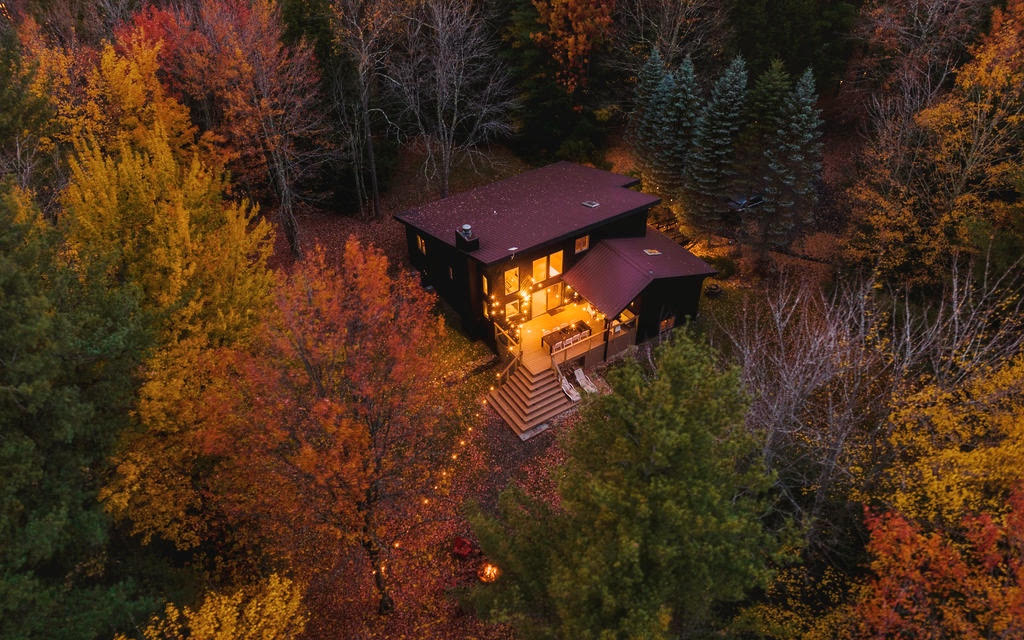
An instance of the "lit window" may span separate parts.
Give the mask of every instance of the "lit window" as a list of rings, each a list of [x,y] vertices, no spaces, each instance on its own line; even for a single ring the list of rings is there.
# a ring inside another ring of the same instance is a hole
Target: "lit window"
[[[662,320],[659,324],[659,332],[663,332],[673,328],[675,321],[675,316],[670,316]]]
[[[489,285],[488,280],[486,275],[482,275],[482,291],[484,296],[488,295],[489,291]]]
[[[520,311],[520,304],[519,300],[514,300],[506,304],[505,310],[505,314],[506,318],[511,318],[519,315]]]
[[[426,255],[426,246],[425,241],[422,236],[417,234],[416,238],[417,244],[418,249],[421,254]]]
[[[490,313],[489,304],[488,300],[484,299],[482,303],[483,309],[483,315],[486,319],[490,317]]]
[[[547,256],[536,259],[533,262],[532,274],[534,282],[540,282],[546,279],[547,263]]]
[[[589,235],[585,235],[580,237],[575,240],[575,255],[585,251],[589,248]]]
[[[449,266],[448,269],[449,278],[450,280],[454,280],[454,276],[453,267]]]
[[[512,294],[519,290],[519,271],[518,267],[513,267],[513,268],[506,270],[504,276],[505,283],[504,290],[506,295]]]
[[[562,273],[563,261],[563,252],[560,250],[549,256],[549,260],[548,277],[556,277]]]

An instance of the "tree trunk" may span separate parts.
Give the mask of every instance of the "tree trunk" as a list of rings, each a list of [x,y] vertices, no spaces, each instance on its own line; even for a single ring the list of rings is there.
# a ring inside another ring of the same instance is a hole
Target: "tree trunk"
[[[368,517],[364,529],[364,537],[362,544],[373,568],[374,582],[380,598],[377,612],[381,615],[387,615],[394,611],[395,604],[389,592],[389,587],[386,576],[386,568],[382,561],[382,551],[375,538],[371,533]]]
[[[361,113],[365,138],[367,161],[370,175],[371,191],[372,217],[375,219],[380,217],[381,207],[373,139],[369,114],[369,87],[365,84],[370,81],[363,77],[360,89]]]

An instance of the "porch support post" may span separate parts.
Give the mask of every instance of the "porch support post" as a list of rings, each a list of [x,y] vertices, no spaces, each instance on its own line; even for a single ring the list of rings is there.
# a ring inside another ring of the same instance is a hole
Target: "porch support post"
[[[604,348],[602,361],[607,361],[608,353],[608,348],[610,336],[609,331],[609,323],[607,315],[604,320],[604,327],[603,331],[604,335]]]

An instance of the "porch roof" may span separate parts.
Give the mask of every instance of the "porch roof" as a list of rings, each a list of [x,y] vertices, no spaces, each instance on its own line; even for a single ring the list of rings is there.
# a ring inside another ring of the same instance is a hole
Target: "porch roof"
[[[607,317],[616,317],[652,282],[657,279],[691,276],[708,276],[717,273],[713,268],[663,234],[648,226],[645,237],[607,239],[598,243],[578,262],[564,274],[563,279]]]

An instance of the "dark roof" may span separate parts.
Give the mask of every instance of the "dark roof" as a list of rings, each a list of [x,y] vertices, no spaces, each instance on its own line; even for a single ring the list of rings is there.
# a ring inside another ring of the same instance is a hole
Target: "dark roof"
[[[645,237],[607,239],[598,243],[578,262],[564,274],[563,279],[606,316],[615,317],[654,280],[664,278],[713,275],[717,271],[669,238],[649,226]]]
[[[434,238],[454,247],[456,232],[463,224],[470,224],[479,239],[479,248],[468,253],[485,264],[491,264],[511,255],[510,248],[516,247],[516,252],[523,252],[631,212],[647,208],[659,202],[659,198],[628,189],[638,183],[638,179],[567,162],[559,162],[399,213],[395,218]],[[598,202],[598,206],[593,208],[583,205],[584,201]]]

